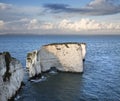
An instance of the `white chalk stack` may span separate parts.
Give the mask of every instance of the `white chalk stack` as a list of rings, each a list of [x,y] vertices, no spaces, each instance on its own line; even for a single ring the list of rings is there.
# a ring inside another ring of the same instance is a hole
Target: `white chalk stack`
[[[67,72],[74,72],[78,73],[83,72],[83,60],[85,59],[86,51],[86,44],[84,43],[52,43],[54,44],[50,44],[42,46],[40,50],[37,50],[27,54],[26,65],[26,66],[29,70],[29,76],[32,77],[39,74],[39,73],[48,71],[52,68],[50,67],[55,67],[58,71]]]

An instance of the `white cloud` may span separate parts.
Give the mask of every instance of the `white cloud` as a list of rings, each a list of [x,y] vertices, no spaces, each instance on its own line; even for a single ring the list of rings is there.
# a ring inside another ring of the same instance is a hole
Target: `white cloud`
[[[0,30],[4,29],[4,25],[5,25],[4,21],[0,20]]]
[[[4,10],[9,9],[13,6],[11,4],[1,3],[0,4],[0,10]]]
[[[49,23],[45,22],[44,23],[37,20],[37,19],[33,19],[29,21],[31,22],[28,23],[28,30],[34,30],[36,29],[39,30],[37,29],[41,30],[39,29],[44,30],[48,30],[53,28],[53,24],[48,22]]]
[[[118,1],[117,3],[117,0],[92,0],[89,4],[84,7],[87,9],[89,9],[91,14],[96,15],[110,15],[120,13],[120,7],[119,0]]]
[[[59,5],[53,4],[55,5],[50,5],[48,6],[52,9],[50,10],[57,11],[57,10],[60,12],[53,12],[56,14],[51,13],[52,12],[47,13],[45,9],[45,7],[35,6],[21,6],[3,3],[0,3],[0,34],[3,33],[16,33],[14,34],[21,33],[30,33],[43,34],[43,32],[46,33],[56,33],[54,34],[61,33],[65,34],[68,33],[79,33],[83,32],[84,33],[85,31],[89,33],[94,31],[99,32],[97,31],[101,32],[103,31],[112,32],[112,31],[120,33],[120,26],[119,17],[120,15],[113,15],[117,17],[117,20],[115,17],[107,18],[109,16],[99,16],[99,18],[98,19],[99,21],[95,20],[98,16],[91,17],[89,17],[94,19],[90,19],[88,18],[86,19],[84,15],[108,15],[115,14],[120,12],[120,6],[117,2],[117,4],[115,4],[111,2],[116,0],[93,0],[88,4],[81,8],[71,8],[70,6],[62,5],[57,4]],[[73,17],[76,19],[83,17],[82,19],[78,20],[70,20],[72,16]],[[53,17],[57,16],[56,15],[61,18],[59,20]],[[112,22],[107,22],[109,20]],[[53,15],[51,17],[50,13],[51,14]],[[78,15],[82,15],[83,16],[78,16]],[[105,18],[103,21],[102,18]],[[63,12],[65,13],[60,13]],[[44,14],[46,15],[41,15]],[[64,17],[64,21],[63,19]],[[115,21],[116,19],[116,23]]]
[[[28,27],[28,29],[31,30],[35,29],[39,29],[39,21],[38,23],[37,19],[33,19],[29,22]]]
[[[24,34],[24,33],[29,34],[35,34],[33,33],[38,34],[44,34],[42,33],[51,34],[65,34],[69,33],[71,34],[75,33],[73,34],[78,34],[83,33],[81,34],[87,33],[91,33],[95,32],[97,34],[98,32],[102,34],[104,31],[104,33],[109,32],[107,33],[115,32],[119,33],[120,31],[120,23],[114,23],[100,22],[92,19],[84,18],[83,18],[78,21],[79,20],[75,21],[72,21],[68,19],[61,20],[60,22],[50,22],[44,21],[44,22],[37,19],[33,19],[23,18],[23,19],[12,21],[5,22],[1,20],[0,21],[0,32],[9,33],[15,33],[15,34],[19,33]]]
[[[106,9],[104,8],[111,7],[110,5],[112,4],[108,3],[108,0],[95,0],[91,1],[88,5],[88,7],[98,8],[101,9],[99,8]],[[108,7],[106,7],[106,6],[107,6]]]
[[[108,31],[115,30],[119,30],[120,32],[120,24],[112,23],[98,22],[94,20],[88,19],[84,19],[84,18],[79,21],[75,21],[73,22],[69,20],[65,20],[67,19],[61,21],[58,26],[59,29],[66,30],[71,31],[69,30],[77,32],[84,31],[95,31],[99,30],[97,31],[106,30],[110,30]]]
[[[44,23],[41,27],[42,29],[47,30],[54,29],[54,27],[52,23]]]

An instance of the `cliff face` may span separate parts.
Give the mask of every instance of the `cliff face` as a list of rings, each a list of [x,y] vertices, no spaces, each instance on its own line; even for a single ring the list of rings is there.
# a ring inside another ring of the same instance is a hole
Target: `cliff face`
[[[29,71],[29,76],[30,78],[38,75],[41,73],[40,60],[38,54],[39,56],[38,51],[34,51],[32,52],[27,54],[26,65],[26,66]]]
[[[34,52],[28,53],[27,58],[27,65],[26,65],[29,70],[30,77],[34,75],[31,74],[37,74],[36,68],[40,68],[41,72],[43,72],[47,71],[51,69],[51,67],[55,67],[58,71],[69,72],[83,72],[83,60],[85,59],[86,51],[86,44],[82,43],[57,43],[53,44],[50,44],[42,46],[40,50]],[[33,58],[28,58],[31,57]],[[32,55],[29,55],[30,54]],[[33,72],[35,73],[32,73]]]
[[[23,80],[23,76],[24,74],[22,66],[20,62],[16,59],[12,57],[11,56],[8,52],[3,52],[5,53],[0,53],[0,101],[6,101],[15,95],[17,90],[20,88],[22,80]]]
[[[83,60],[85,60],[86,50],[86,44],[85,43],[81,43],[82,53]]]

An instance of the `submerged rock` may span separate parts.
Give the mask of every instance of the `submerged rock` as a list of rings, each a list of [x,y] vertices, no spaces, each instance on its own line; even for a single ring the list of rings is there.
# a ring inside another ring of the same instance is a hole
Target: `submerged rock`
[[[86,44],[84,43],[52,43],[54,44],[50,44],[42,46],[40,50],[37,51],[37,50],[30,53],[28,53],[26,62],[26,66],[29,70],[29,73],[30,77],[34,76],[39,73],[48,71],[52,68],[55,67],[58,71],[67,72],[76,72],[78,73],[83,72],[83,60],[85,59],[86,51]]]
[[[10,52],[2,52],[4,53],[0,53],[0,101],[7,101],[7,100],[12,98],[16,93],[19,88],[20,88],[23,78],[24,73],[23,70],[21,63],[16,59],[12,57],[11,56],[9,53]]]

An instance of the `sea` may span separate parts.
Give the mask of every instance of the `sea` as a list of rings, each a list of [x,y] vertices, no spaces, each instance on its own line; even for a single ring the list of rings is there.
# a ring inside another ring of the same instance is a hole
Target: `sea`
[[[25,85],[20,91],[15,99],[17,101],[120,101],[120,35],[99,35],[90,36],[68,35],[0,35],[0,52],[7,51],[9,51],[13,57],[14,57],[21,61],[22,64],[25,71],[25,75],[24,80]],[[28,74],[25,68],[26,64],[26,57],[27,53],[36,50],[40,49],[42,45],[48,44],[51,43],[59,43],[61,42],[83,42],[87,44],[87,52],[84,64],[84,71],[82,74],[68,73],[49,73],[43,74],[43,79],[42,79],[38,82],[32,82],[28,81]]]

